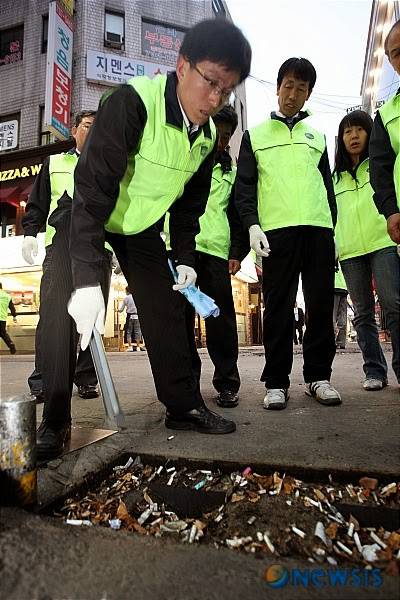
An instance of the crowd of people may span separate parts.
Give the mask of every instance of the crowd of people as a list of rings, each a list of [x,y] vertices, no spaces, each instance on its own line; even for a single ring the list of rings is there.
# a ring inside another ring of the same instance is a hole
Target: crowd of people
[[[237,117],[229,102],[233,90],[250,75],[251,47],[241,31],[229,21],[217,19],[199,23],[186,33],[173,74],[153,78],[137,77],[102,97],[97,113],[88,110],[78,115],[72,132],[76,145],[69,153],[52,156],[43,166],[28,202],[24,219],[23,257],[30,263],[37,252],[36,234],[46,224],[46,250],[40,294],[40,319],[36,334],[36,364],[30,380],[32,392],[44,401],[43,419],[37,434],[38,457],[43,460],[62,454],[71,432],[71,398],[73,382],[97,395],[95,372],[87,349],[94,327],[103,334],[113,251],[128,285],[127,296],[118,309],[127,312],[127,335],[133,349],[141,350],[143,332],[158,399],[166,406],[165,427],[209,434],[224,434],[236,431],[235,423],[207,408],[200,391],[201,361],[194,341],[194,310],[180,292],[196,282],[219,305],[221,315],[206,319],[207,347],[215,368],[213,380],[219,407],[234,408],[239,402],[238,340],[230,280],[251,248],[262,258],[263,326],[265,364],[261,377],[266,389],[263,405],[268,410],[283,410],[288,404],[294,339],[303,345],[305,393],[326,407],[342,404],[341,393],[330,382],[336,348],[345,344],[341,332],[342,299],[349,293],[355,312],[354,323],[363,358],[366,390],[381,390],[387,383],[387,365],[380,345],[374,312],[373,285],[384,308],[393,348],[393,370],[400,383],[399,321],[400,263],[396,245],[400,243],[400,93],[379,109],[374,123],[365,111],[351,112],[340,122],[333,174],[330,167],[324,134],[310,126],[304,105],[312,93],[317,75],[314,66],[306,58],[285,59],[277,74],[278,107],[265,121],[244,133],[236,168],[229,154],[229,141],[237,126]],[[392,67],[400,74],[400,21],[387,35],[385,50]],[[303,288],[306,314],[294,304],[300,275]],[[167,259],[171,259],[178,275],[175,283]],[[340,264],[342,282],[335,276]],[[79,333],[81,352],[76,354]]]

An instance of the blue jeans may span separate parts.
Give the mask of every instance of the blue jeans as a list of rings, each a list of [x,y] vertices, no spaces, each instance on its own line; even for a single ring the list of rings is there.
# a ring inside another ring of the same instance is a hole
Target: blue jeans
[[[387,364],[379,341],[378,330],[375,318],[375,304],[372,286],[372,279],[374,279],[376,289],[381,306],[385,313],[388,328],[390,332],[393,351],[392,367],[400,384],[400,261],[396,247],[389,247],[365,255],[341,261],[342,270],[354,308],[354,325],[357,333],[358,343],[362,353],[364,362],[363,368],[367,378],[375,378],[383,381],[387,379]]]

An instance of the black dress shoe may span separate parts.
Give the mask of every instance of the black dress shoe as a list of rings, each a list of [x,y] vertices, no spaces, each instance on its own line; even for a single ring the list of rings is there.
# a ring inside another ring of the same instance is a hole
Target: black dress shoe
[[[212,434],[225,434],[233,432],[237,429],[234,422],[226,419],[211,411],[204,405],[203,405],[181,414],[175,414],[168,411],[166,412],[165,426],[170,429],[181,430],[193,430],[201,433]]]
[[[40,425],[37,431],[37,457],[39,461],[52,459],[62,454],[71,436],[71,427],[70,423],[59,426],[55,426],[43,420]]]
[[[230,390],[222,390],[219,394],[216,401],[218,406],[225,408],[231,408],[236,407],[239,401],[239,398],[237,393]]]
[[[96,385],[83,384],[78,386],[78,394],[81,398],[85,399],[89,399],[96,398],[99,396],[98,390]]]

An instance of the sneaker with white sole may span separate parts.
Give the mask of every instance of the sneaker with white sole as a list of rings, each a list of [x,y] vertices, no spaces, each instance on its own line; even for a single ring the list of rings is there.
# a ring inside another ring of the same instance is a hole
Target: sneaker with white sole
[[[263,402],[264,408],[270,410],[281,410],[286,408],[287,402],[289,398],[289,394],[288,389],[267,389],[267,392]]]
[[[378,391],[382,390],[386,385],[387,387],[387,381],[383,381],[376,378],[366,378],[364,382],[363,383],[363,389],[367,391]]]
[[[329,406],[333,406],[341,404],[341,397],[339,393],[331,384],[328,380],[322,380],[306,384],[305,391],[306,395],[314,397],[318,402],[324,405]]]

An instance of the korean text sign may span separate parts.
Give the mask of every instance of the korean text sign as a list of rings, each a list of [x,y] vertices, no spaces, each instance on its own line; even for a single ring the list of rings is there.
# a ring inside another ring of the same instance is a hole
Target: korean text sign
[[[72,87],[71,82],[72,77],[73,43],[73,23],[70,16],[58,1],[52,1],[49,6],[48,46],[47,55],[46,90],[45,121],[50,131],[60,139],[69,139]]]

